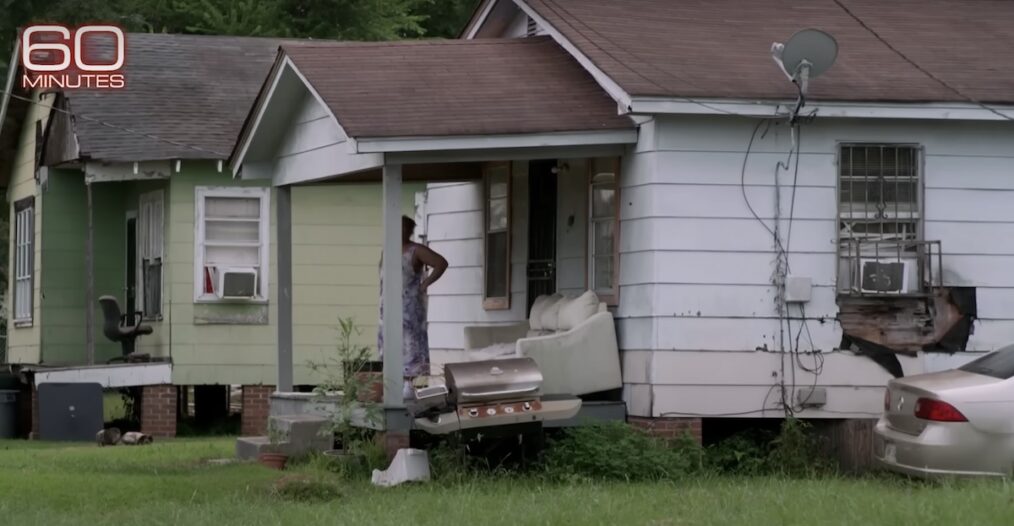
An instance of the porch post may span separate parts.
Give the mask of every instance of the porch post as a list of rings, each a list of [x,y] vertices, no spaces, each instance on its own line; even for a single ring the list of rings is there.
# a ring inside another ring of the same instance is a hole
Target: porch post
[[[93,195],[91,183],[86,181],[86,225],[85,268],[85,299],[86,303],[85,318],[86,360],[88,365],[95,364],[95,352],[94,329],[95,312],[94,267],[94,234],[93,211]]]
[[[277,202],[277,212],[276,227],[277,231],[278,295],[277,356],[277,376],[276,389],[280,392],[291,392],[293,388],[293,356],[292,273],[292,259],[291,186],[280,186],[276,188]]]
[[[402,165],[385,164],[383,168],[383,253],[382,266],[383,288],[382,304],[383,308],[383,343],[384,408],[389,409],[399,409],[403,407],[403,371],[404,361],[402,351],[403,329],[403,319],[401,251],[401,197]],[[388,418],[388,430],[391,430],[391,418]]]

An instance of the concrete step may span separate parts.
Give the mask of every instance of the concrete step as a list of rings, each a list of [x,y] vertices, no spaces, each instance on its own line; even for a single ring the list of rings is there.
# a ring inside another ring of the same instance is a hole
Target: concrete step
[[[269,429],[275,429],[286,440],[295,444],[313,447],[327,443],[329,448],[333,438],[333,433],[329,432],[330,421],[326,418],[308,414],[297,414],[293,415],[281,415],[269,417]]]
[[[241,437],[236,440],[236,457],[243,460],[255,460],[261,452],[272,451],[276,451],[290,455],[291,445],[289,442],[280,442],[273,447],[268,437],[264,436],[257,436],[255,437]]]

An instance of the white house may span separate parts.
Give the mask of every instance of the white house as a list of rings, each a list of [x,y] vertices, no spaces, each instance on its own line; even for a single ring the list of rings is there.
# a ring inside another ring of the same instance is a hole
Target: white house
[[[462,326],[523,319],[537,275],[527,274],[539,258],[555,259],[555,290],[571,292],[592,288],[615,304],[629,414],[642,417],[782,416],[785,408],[809,418],[868,418],[882,411],[883,385],[900,369],[903,375],[949,367],[1014,341],[1014,283],[1008,270],[1014,259],[1014,209],[1007,205],[1014,194],[1014,55],[991,52],[1014,45],[1005,27],[1014,19],[1014,6],[968,2],[842,2],[810,2],[722,0],[711,2],[548,0],[489,0],[481,4],[461,37],[475,39],[547,35],[575,58],[638,127],[638,141],[610,161],[566,158],[527,164],[542,180],[556,178],[555,203],[525,192],[536,179],[516,165],[512,195],[511,309],[481,310],[485,278],[473,254],[483,246],[483,186],[475,183],[428,186],[428,242],[452,262],[448,275],[431,291],[430,346],[450,353],[462,349]],[[771,60],[770,46],[809,26],[831,33],[841,48],[835,66],[811,84],[803,114],[812,115],[791,132],[787,116],[796,102],[796,90]],[[871,295],[855,283],[864,261],[875,256],[908,273],[908,282],[893,293]],[[555,244],[535,257],[525,251],[536,245],[531,217],[555,218]],[[806,300],[782,303],[778,296],[787,277],[788,291]]]
[[[430,289],[430,344],[437,362],[452,360],[464,347],[463,329],[468,325],[518,322],[539,293],[593,290],[612,307],[617,326],[628,415],[644,419],[670,418],[693,423],[709,417],[782,417],[787,411],[807,418],[862,419],[880,414],[884,385],[892,376],[945,368],[1014,340],[1014,209],[1005,205],[1014,190],[1014,55],[994,52],[1010,48],[1014,5],[972,1],[814,2],[717,0],[710,2],[555,0],[485,0],[462,35],[464,42],[391,43],[283,48],[232,157],[233,171],[245,178],[270,178],[283,197],[290,186],[380,179],[384,183],[386,249],[397,250],[397,198],[402,180],[428,181],[424,209],[426,240],[452,263],[445,277]],[[830,32],[841,47],[835,65],[811,84],[805,102],[771,59],[770,46],[809,26]],[[331,117],[314,132],[286,118],[302,105],[318,105]],[[388,353],[388,392],[398,394],[397,355]],[[292,347],[280,304],[279,359]],[[400,313],[398,293],[384,296],[385,312]],[[384,270],[386,284],[400,278],[393,266]],[[393,343],[401,334],[391,329],[384,340]],[[801,119],[788,119],[802,101]]]

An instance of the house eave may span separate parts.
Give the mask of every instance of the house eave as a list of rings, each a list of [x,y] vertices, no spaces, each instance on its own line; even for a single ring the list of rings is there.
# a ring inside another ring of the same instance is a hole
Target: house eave
[[[613,144],[631,144],[637,142],[637,129],[627,129],[511,134],[402,137],[359,137],[356,142],[357,153],[386,153],[475,150],[572,146],[604,145]]]
[[[811,101],[804,107],[803,114],[815,112],[818,117],[884,119],[921,119],[944,120],[1002,121],[1006,119],[979,104],[956,102],[862,102],[840,101]],[[643,96],[634,96],[629,107],[631,114],[734,115],[753,117],[774,117],[788,115],[796,101],[782,101],[739,99],[719,99]],[[1014,105],[992,105],[988,107],[1014,119]]]

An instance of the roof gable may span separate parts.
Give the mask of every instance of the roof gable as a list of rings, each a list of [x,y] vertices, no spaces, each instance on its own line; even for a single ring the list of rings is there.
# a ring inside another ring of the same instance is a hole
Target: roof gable
[[[397,137],[513,134],[630,129],[634,126],[629,118],[619,115],[615,104],[574,60],[547,37],[522,39],[421,41],[382,43],[295,44],[283,46],[283,51],[327,105],[350,137]]]
[[[123,70],[126,77],[126,90],[75,90],[65,92],[69,109],[74,115],[74,126],[80,146],[81,158],[108,161],[128,161],[174,159],[227,159],[249,109],[276,55],[280,39],[166,34],[132,34],[128,35],[126,63]]]

